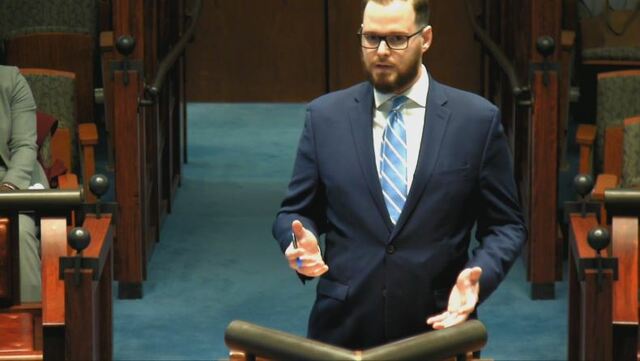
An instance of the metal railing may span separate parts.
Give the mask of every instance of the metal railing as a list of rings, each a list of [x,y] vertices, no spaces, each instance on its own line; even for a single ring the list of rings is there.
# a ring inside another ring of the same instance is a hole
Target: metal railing
[[[501,48],[494,42],[486,31],[478,25],[473,13],[473,7],[470,0],[464,0],[466,6],[466,10],[468,18],[475,35],[483,47],[487,50],[489,54],[496,62],[501,70],[504,72],[508,79],[511,87],[511,92],[516,99],[519,105],[528,106],[532,105],[532,98],[529,86],[522,83],[517,74],[514,66],[509,60]]]
[[[403,360],[434,360],[450,358],[480,350],[487,342],[487,332],[485,327],[480,321],[470,320],[459,325],[436,331],[429,332],[363,351],[354,351],[330,345],[317,341],[275,330],[258,326],[244,321],[234,321],[230,323],[225,332],[225,342],[230,349],[244,353],[246,359],[251,360],[257,356],[277,360]]]
[[[189,23],[186,30],[172,49],[162,60],[159,65],[157,72],[152,83],[145,85],[145,91],[144,98],[140,98],[140,105],[147,106],[155,104],[158,95],[164,83],[167,74],[174,65],[177,60],[184,52],[188,43],[193,37],[202,9],[202,0],[195,0],[189,13]]]

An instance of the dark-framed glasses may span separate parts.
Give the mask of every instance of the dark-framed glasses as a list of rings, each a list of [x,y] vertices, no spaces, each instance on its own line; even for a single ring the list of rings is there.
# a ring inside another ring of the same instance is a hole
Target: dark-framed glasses
[[[360,39],[361,46],[366,49],[377,49],[382,41],[385,42],[387,47],[393,50],[403,50],[407,48],[411,38],[421,33],[426,27],[423,27],[414,33],[409,35],[393,35],[381,36],[367,33],[363,33],[361,28],[357,33],[357,34]]]

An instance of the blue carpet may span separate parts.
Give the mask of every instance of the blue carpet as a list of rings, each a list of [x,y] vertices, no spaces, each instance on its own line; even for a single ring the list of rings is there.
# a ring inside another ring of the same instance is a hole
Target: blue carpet
[[[183,168],[182,186],[178,191],[173,212],[166,220],[151,262],[142,300],[116,300],[114,306],[115,358],[119,360],[206,360],[226,358],[228,351],[223,341],[224,329],[231,320],[240,319],[300,335],[305,335],[307,318],[314,296],[315,284],[303,286],[289,269],[270,233],[271,223],[284,193],[291,172],[296,145],[304,120],[304,104],[190,104],[188,108],[189,119],[188,140],[189,163]],[[556,300],[531,302],[523,264],[518,261],[500,288],[480,309],[480,317],[489,330],[489,343],[483,351],[483,357],[499,360],[558,360],[566,358],[566,283],[558,283]]]

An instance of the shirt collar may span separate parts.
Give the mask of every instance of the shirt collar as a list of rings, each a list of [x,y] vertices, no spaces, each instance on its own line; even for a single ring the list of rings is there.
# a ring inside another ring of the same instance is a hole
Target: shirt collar
[[[420,75],[418,79],[411,87],[401,94],[389,93],[384,93],[380,92],[374,88],[374,95],[375,107],[379,110],[389,100],[398,95],[404,95],[420,107],[426,107],[426,102],[429,85],[429,79],[428,74],[424,65],[421,65]]]

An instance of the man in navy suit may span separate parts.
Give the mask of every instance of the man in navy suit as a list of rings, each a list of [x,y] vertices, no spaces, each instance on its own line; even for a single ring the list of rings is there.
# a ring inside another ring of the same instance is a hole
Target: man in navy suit
[[[430,77],[421,60],[432,42],[428,0],[370,0],[365,4],[360,34],[364,67],[370,81],[320,97],[309,104],[289,188],[273,226],[273,233],[290,265],[304,281],[318,276],[317,297],[309,319],[308,334],[310,338],[353,349],[363,349],[434,329],[448,327],[465,321],[499,284],[518,255],[526,239],[526,231],[519,206],[509,150],[502,128],[498,109],[481,97],[440,84]],[[479,246],[469,255],[470,233],[475,224]],[[325,234],[324,255],[319,248],[318,236]]]

